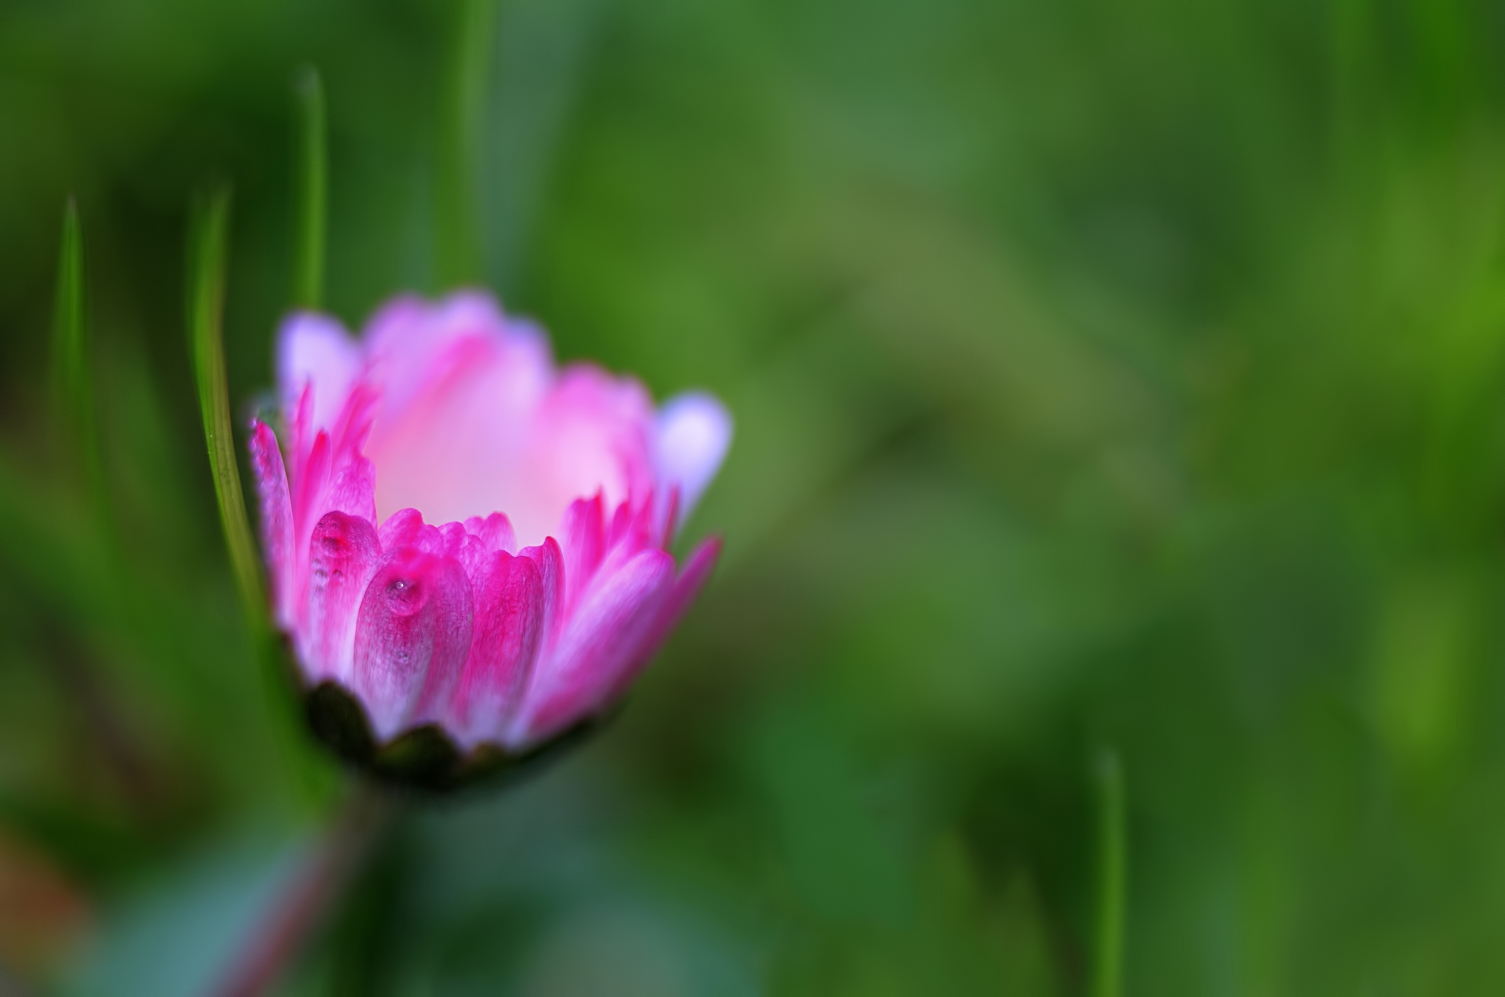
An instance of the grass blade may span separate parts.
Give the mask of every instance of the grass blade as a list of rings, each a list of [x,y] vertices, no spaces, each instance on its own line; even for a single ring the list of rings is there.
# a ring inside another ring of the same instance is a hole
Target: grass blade
[[[1096,777],[1099,800],[1098,855],[1098,889],[1095,934],[1092,994],[1096,997],[1121,997],[1123,969],[1126,873],[1126,847],[1125,790],[1121,764],[1117,753],[1110,749],[1103,752],[1098,761]]]
[[[98,526],[108,535],[110,517],[90,372],[83,239],[77,203],[70,196],[65,207],[62,227],[51,348],[50,390],[51,415],[58,447],[70,472],[80,473]]]
[[[63,222],[54,317],[52,349],[52,398],[57,415],[71,422],[76,420],[80,401],[85,395],[84,303],[82,245],[81,229],[76,203],[71,197],[66,204]]]
[[[257,657],[262,664],[269,717],[280,760],[301,797],[301,805],[319,808],[327,803],[337,784],[337,770],[309,751],[293,684],[289,680],[284,644],[272,624],[257,547],[246,510],[235,447],[223,345],[223,325],[231,197],[227,187],[218,187],[198,199],[191,219],[188,256],[188,333],[210,465],[232,571]]]
[[[435,259],[441,288],[477,282],[482,276],[478,194],[482,136],[492,56],[495,48],[496,0],[454,0],[454,21],[441,116],[436,198]]]
[[[55,422],[65,428],[71,447],[83,447],[86,443],[84,436],[92,427],[92,395],[89,389],[85,336],[84,283],[82,236],[76,202],[70,197],[64,211],[53,327],[51,367],[51,397]]]
[[[298,140],[296,178],[297,196],[294,307],[315,310],[322,308],[326,247],[327,217],[327,127],[325,98],[322,80],[316,68],[309,66],[301,73],[295,88],[298,116]]]
[[[188,312],[189,335],[206,442],[222,524],[238,591],[249,621],[260,635],[270,628],[260,566],[246,510],[235,452],[223,348],[222,321],[225,294],[230,198],[229,189],[221,186],[198,200],[191,224],[189,253]]]

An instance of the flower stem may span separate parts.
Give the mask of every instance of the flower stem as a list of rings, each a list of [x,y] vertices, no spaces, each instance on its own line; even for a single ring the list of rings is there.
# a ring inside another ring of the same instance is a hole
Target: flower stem
[[[358,871],[397,809],[395,797],[375,783],[362,780],[354,790],[317,849],[289,885],[233,963],[221,986],[213,992],[219,997],[257,997],[269,991],[300,952],[309,936],[322,925],[328,912]]]

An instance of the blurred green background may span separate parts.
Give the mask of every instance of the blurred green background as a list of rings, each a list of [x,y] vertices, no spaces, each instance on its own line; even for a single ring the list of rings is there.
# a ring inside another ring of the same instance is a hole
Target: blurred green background
[[[486,32],[476,219],[487,284],[551,329],[559,354],[638,372],[658,395],[700,385],[726,398],[739,424],[730,460],[684,538],[723,532],[727,555],[710,587],[609,732],[531,784],[409,812],[287,980],[286,994],[1085,994],[1092,974],[1097,753],[1116,747],[1128,787],[1126,993],[1165,995],[1483,994],[1505,990],[1505,577],[1505,12],[1461,0],[500,0]],[[440,289],[434,210],[454,5],[434,0],[4,0],[0,14],[0,966],[45,994],[202,994],[328,816],[340,776],[310,744],[289,759],[240,619],[218,523],[184,341],[186,207],[205,179],[231,179],[236,196],[226,337],[233,397],[245,405],[270,383],[271,338],[292,288],[293,78],[306,61],[323,70],[331,124],[330,308],[357,324],[390,292]],[[47,349],[62,202],[73,191],[82,210],[108,509],[92,507],[47,418]]]

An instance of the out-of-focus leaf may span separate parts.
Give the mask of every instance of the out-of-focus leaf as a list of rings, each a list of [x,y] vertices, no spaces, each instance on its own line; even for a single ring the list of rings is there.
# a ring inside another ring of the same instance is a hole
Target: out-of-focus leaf
[[[249,936],[300,869],[307,843],[262,837],[249,837],[220,844],[184,861],[120,898],[104,912],[96,933],[77,968],[64,983],[63,992],[78,997],[97,995],[115,997],[198,997],[213,990]]]

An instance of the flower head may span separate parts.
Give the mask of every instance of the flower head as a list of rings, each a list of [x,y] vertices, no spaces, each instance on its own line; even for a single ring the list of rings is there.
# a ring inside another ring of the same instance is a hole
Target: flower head
[[[708,576],[719,550],[716,540],[703,543],[680,568],[665,548],[714,475],[730,442],[730,420],[720,403],[706,394],[685,394],[656,409],[642,384],[583,363],[556,368],[544,333],[528,322],[504,316],[490,297],[467,291],[434,303],[399,297],[380,310],[357,341],[330,317],[306,312],[289,317],[280,333],[278,372],[284,439],[258,421],[250,437],[276,621],[289,636],[308,686],[335,690],[358,703],[377,749],[415,730],[437,728],[461,754],[483,749],[509,757],[524,753],[605,710],[618,698],[676,623]]]

